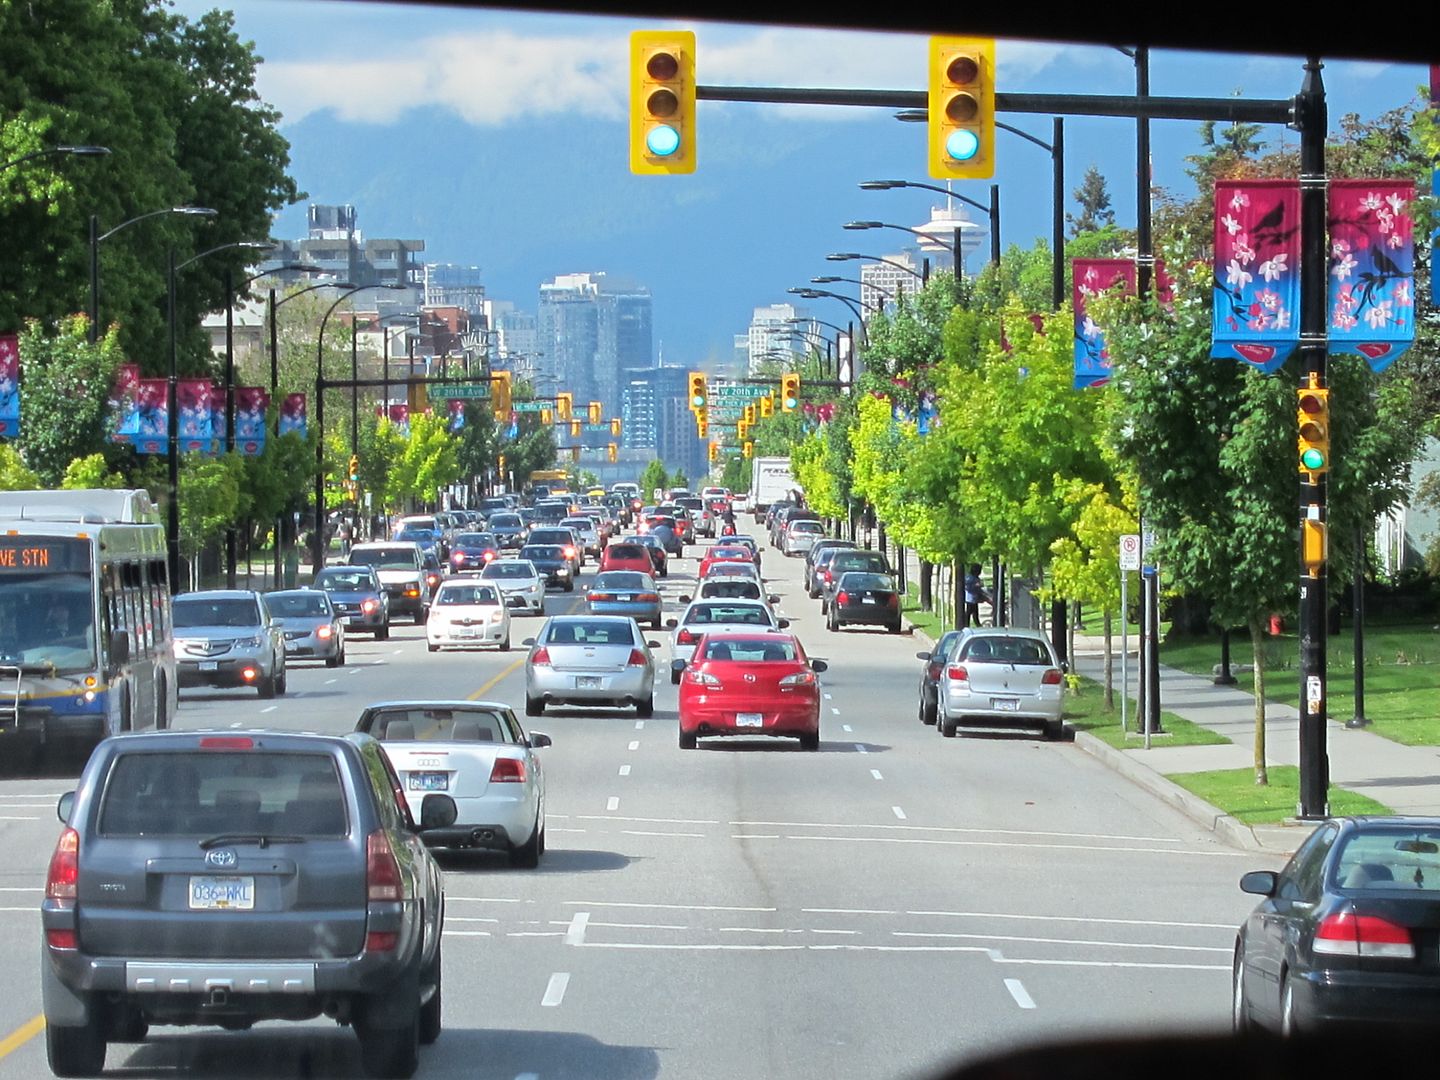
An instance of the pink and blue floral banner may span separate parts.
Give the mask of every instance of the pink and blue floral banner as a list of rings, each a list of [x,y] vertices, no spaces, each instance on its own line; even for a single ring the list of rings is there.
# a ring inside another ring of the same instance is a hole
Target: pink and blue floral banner
[[[182,452],[215,453],[217,448],[217,429],[223,435],[224,420],[223,409],[223,397],[217,394],[213,385],[208,379],[193,378],[177,380],[178,425],[179,447]],[[217,396],[219,400],[220,416],[216,416]]]
[[[1330,241],[1328,315],[1329,353],[1363,355],[1375,371],[1383,370],[1406,350],[1415,339],[1413,182],[1400,180],[1335,179],[1329,185],[1328,222]]]
[[[1074,389],[1103,385],[1110,379],[1112,365],[1103,328],[1097,324],[1087,310],[1089,300],[1120,284],[1125,296],[1134,295],[1137,286],[1136,265],[1131,259],[1077,259],[1072,260],[1073,287],[1072,292],[1072,308],[1074,316]]]
[[[450,399],[448,405],[449,429],[452,433],[461,431],[465,424],[465,413],[464,409],[466,402],[462,399]]]
[[[1239,358],[1267,373],[1277,370],[1299,346],[1300,271],[1300,191],[1298,181],[1290,179],[1218,180],[1215,186],[1214,291],[1211,356]]]
[[[109,437],[112,443],[129,445],[134,443],[140,426],[139,406],[140,368],[138,364],[122,363],[117,367],[107,405],[116,426]]]
[[[18,437],[20,430],[19,350],[17,334],[0,335],[0,437],[13,439]]]
[[[136,412],[135,433],[131,441],[139,454],[168,454],[169,387],[167,378],[139,379],[136,394]]]
[[[277,434],[281,436],[292,433],[297,434],[302,439],[306,438],[308,430],[307,415],[307,399],[305,393],[291,393],[283,399],[278,423]]]
[[[269,391],[262,387],[242,387],[235,387],[235,446],[243,456],[258,456],[264,451],[267,427],[267,413],[270,401]]]

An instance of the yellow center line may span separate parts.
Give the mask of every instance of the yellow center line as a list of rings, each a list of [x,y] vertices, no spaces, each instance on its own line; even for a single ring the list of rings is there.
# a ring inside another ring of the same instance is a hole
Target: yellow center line
[[[4,1058],[40,1033],[45,1027],[45,1019],[42,1013],[36,1016],[0,1041],[0,1059]]]
[[[478,700],[484,697],[490,690],[507,677],[523,666],[528,657],[528,653],[518,658],[468,696],[468,700]],[[583,598],[574,598],[566,614],[574,613]]]

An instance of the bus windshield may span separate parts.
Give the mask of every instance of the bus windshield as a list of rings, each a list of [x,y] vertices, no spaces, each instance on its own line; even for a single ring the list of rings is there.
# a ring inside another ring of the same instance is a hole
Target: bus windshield
[[[0,664],[57,673],[92,671],[97,668],[91,579],[88,573],[73,571],[35,571],[14,573],[6,571],[0,578],[0,651]]]

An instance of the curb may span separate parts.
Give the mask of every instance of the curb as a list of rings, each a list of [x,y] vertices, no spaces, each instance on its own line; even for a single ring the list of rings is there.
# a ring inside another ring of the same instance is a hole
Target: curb
[[[1279,854],[1272,848],[1268,848],[1259,841],[1252,829],[1225,812],[1176,784],[1146,765],[1140,763],[1089,733],[1076,731],[1074,738],[1076,746],[1118,773],[1180,811],[1231,846],[1253,851]]]

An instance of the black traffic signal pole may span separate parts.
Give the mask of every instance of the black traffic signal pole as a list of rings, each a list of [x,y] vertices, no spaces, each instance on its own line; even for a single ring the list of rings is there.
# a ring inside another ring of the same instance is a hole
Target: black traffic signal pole
[[[1290,99],[1190,98],[1148,96],[1148,71],[1137,49],[1137,96],[996,93],[996,112],[1102,116],[1273,124],[1285,124],[1301,133],[1301,378],[1303,387],[1313,373],[1326,386],[1325,140],[1327,112],[1319,57],[1307,57],[1301,91]],[[1302,714],[1300,724],[1300,818],[1322,818],[1327,811],[1328,761],[1326,750],[1326,582],[1323,564],[1315,577],[1300,577],[1300,653]],[[737,102],[832,105],[905,109],[928,109],[927,91],[717,86],[697,85],[697,99]],[[1324,478],[1300,484],[1300,519],[1325,521],[1326,489]],[[1148,130],[1140,130],[1137,149],[1140,188],[1149,193]],[[1158,721],[1158,682],[1152,666],[1152,685],[1147,689],[1154,721]],[[1142,288],[1149,285],[1152,257],[1142,257],[1137,268]],[[1148,231],[1147,210],[1142,220]]]

